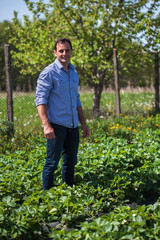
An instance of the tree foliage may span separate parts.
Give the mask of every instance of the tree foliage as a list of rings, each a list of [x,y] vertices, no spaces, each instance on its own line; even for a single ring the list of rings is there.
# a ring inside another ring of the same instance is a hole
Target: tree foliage
[[[71,61],[76,65],[82,83],[88,85],[94,89],[93,114],[99,114],[100,98],[103,88],[113,77],[113,61],[112,57],[113,47],[117,47],[120,65],[124,73],[134,70],[142,57],[142,42],[147,41],[146,47],[150,43],[154,48],[159,42],[159,27],[158,23],[159,19],[157,12],[160,0],[133,0],[89,0],[50,0],[47,5],[42,1],[34,2],[26,0],[25,1],[29,9],[35,15],[31,22],[26,15],[24,21],[24,25],[20,24],[15,13],[14,24],[15,33],[11,38],[12,44],[16,45],[18,52],[14,51],[13,56],[16,63],[21,66],[23,74],[34,74],[42,70],[43,67],[53,61],[53,48],[55,40],[59,37],[69,37],[73,44],[74,53]],[[139,41],[140,48],[135,47],[134,41]],[[43,20],[40,18],[43,13]],[[135,60],[132,56],[136,56]]]

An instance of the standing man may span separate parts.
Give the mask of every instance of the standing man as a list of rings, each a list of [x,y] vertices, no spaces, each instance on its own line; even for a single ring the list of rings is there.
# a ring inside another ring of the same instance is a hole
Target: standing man
[[[89,130],[86,124],[81,104],[80,97],[78,90],[79,78],[74,66],[69,61],[72,54],[72,45],[69,39],[65,38],[60,38],[55,43],[54,53],[56,57],[56,60],[42,71],[38,79],[37,84],[36,98],[35,102],[37,107],[38,113],[44,128],[44,135],[47,139],[47,155],[45,164],[43,170],[43,189],[46,190],[54,186],[53,182],[54,180],[54,173],[57,168],[62,153],[63,157],[62,174],[62,182],[65,182],[72,187],[74,183],[74,168],[77,161],[77,157],[79,141],[79,134],[78,123],[80,120],[83,132],[83,137],[89,137]]]

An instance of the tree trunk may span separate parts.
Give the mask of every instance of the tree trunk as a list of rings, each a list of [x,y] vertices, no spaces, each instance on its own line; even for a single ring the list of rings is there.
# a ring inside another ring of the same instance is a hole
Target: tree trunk
[[[117,53],[117,49],[114,48],[113,50],[113,54],[114,68],[115,83],[115,87],[116,101],[116,116],[119,117],[121,112],[120,103],[120,92],[119,81],[118,70],[118,66]]]
[[[30,78],[28,81],[28,91],[31,92],[32,92],[32,86]]]
[[[155,55],[155,110],[158,114],[159,110],[159,62],[158,53],[156,50]]]
[[[103,88],[103,84],[101,83],[97,84],[95,84],[94,87],[94,93],[93,100],[92,115],[94,117],[96,117],[100,115],[100,103],[101,95]]]

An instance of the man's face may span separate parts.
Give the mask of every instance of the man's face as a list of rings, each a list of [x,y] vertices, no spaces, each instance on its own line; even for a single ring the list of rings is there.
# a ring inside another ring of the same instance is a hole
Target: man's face
[[[67,42],[63,43],[59,43],[57,44],[57,48],[56,52],[54,49],[54,53],[56,57],[62,65],[64,65],[68,64],[69,61],[72,54],[72,52],[70,44]]]

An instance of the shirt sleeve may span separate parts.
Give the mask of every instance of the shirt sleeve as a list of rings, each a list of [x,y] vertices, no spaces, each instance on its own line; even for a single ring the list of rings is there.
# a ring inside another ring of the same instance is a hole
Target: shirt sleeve
[[[77,107],[80,106],[82,106],[80,98],[80,94],[78,92],[77,103]]]
[[[52,81],[50,76],[50,72],[45,69],[44,69],[39,76],[38,80],[37,80],[36,97],[35,103],[36,105],[37,106],[41,104],[43,104],[47,105],[48,103],[48,98],[51,90],[53,86]]]
[[[80,95],[78,91],[77,102],[77,107],[80,106],[82,106],[80,98]],[[75,69],[78,81],[78,86],[79,84],[79,77],[77,71]]]

